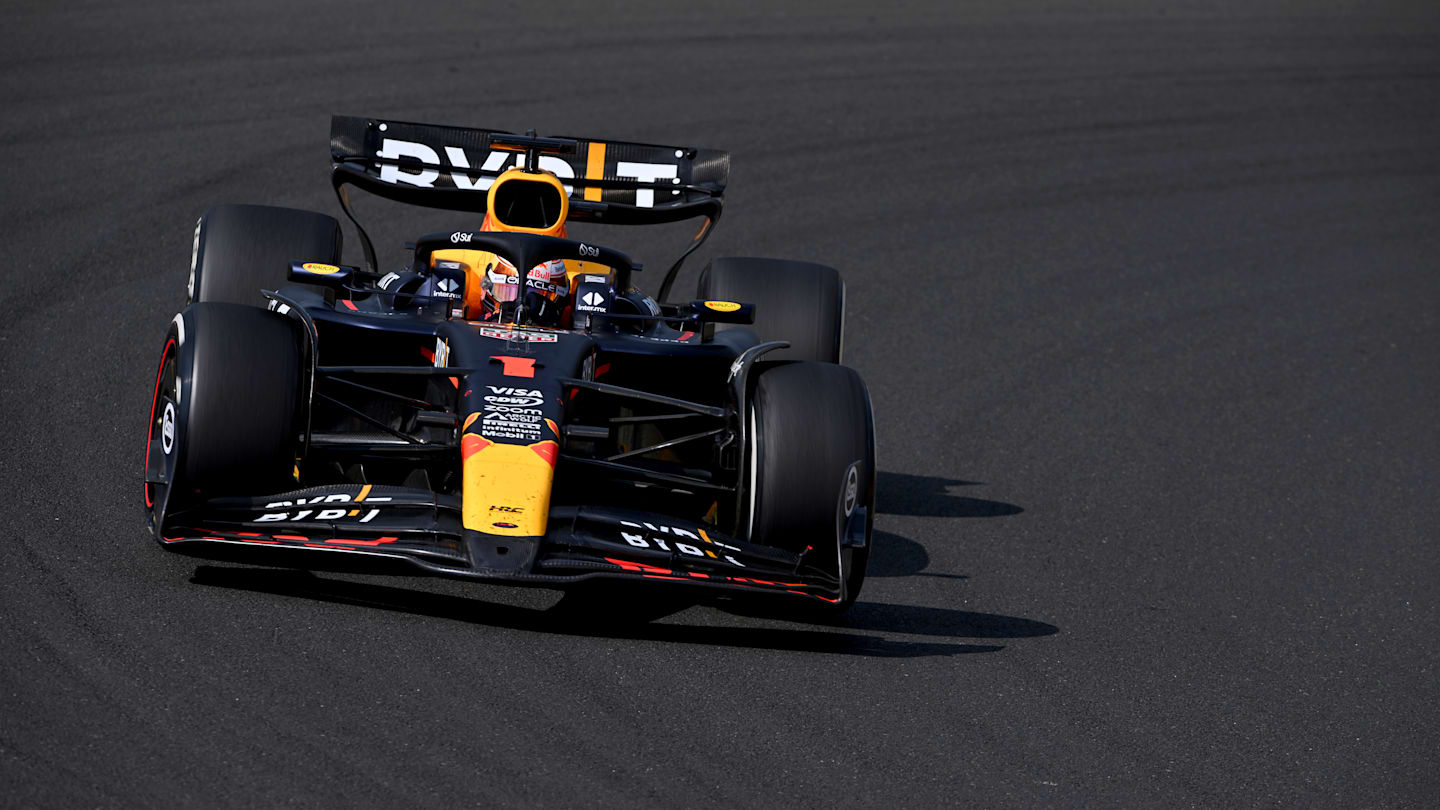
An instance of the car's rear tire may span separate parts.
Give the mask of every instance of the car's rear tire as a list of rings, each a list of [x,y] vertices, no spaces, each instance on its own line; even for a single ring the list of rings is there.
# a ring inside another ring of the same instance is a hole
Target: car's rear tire
[[[157,376],[156,395],[151,417],[147,480],[164,480],[166,489],[161,499],[147,483],[147,507],[169,511],[208,497],[268,494],[294,488],[293,473],[298,443],[302,366],[301,334],[294,320],[254,307],[225,303],[198,303],[187,308],[172,323]]]
[[[216,302],[262,306],[266,303],[260,291],[286,285],[289,264],[296,261],[338,264],[341,258],[342,234],[337,220],[330,216],[303,210],[254,205],[222,204],[211,209],[198,221],[195,234],[187,303]]]
[[[873,417],[866,385],[852,368],[825,363],[797,362],[761,368],[751,400],[751,458],[754,484],[749,536],[753,541],[807,554],[828,570],[833,567],[844,585],[840,601],[829,608],[834,612],[844,611],[855,600],[863,583],[870,549],[875,499],[875,455]]]
[[[715,259],[702,271],[698,286],[698,297],[704,300],[726,300],[753,303],[756,307],[756,323],[749,327],[761,341],[786,340],[792,346],[765,355],[770,360],[801,360],[834,363],[841,362],[844,315],[844,285],[839,272],[828,266],[800,261],[758,258],[727,257]],[[716,325],[717,330],[736,328],[728,325]]]

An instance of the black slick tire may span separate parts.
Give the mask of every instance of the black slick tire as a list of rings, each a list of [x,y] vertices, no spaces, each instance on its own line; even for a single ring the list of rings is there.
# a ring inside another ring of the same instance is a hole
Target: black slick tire
[[[184,325],[172,325],[171,338],[177,342],[173,390],[161,394],[179,403],[172,451],[165,453],[171,485],[170,503],[182,506],[205,497],[268,494],[294,488],[293,471],[297,454],[302,373],[302,347],[299,326],[289,318],[258,308],[228,303],[202,303],[189,306],[179,317]]]
[[[703,300],[726,300],[756,304],[755,323],[751,326],[715,325],[717,330],[740,328],[751,329],[761,342],[779,340],[790,341],[791,347],[766,354],[767,360],[800,360],[833,363],[841,362],[844,314],[844,286],[838,271],[828,266],[802,261],[740,257],[716,258],[702,271],[698,287],[698,297]]]
[[[860,592],[868,560],[875,499],[875,457],[873,418],[867,389],[858,374],[851,368],[827,363],[801,362],[769,366],[758,373],[750,408],[753,420],[751,462],[754,476],[749,536],[753,541],[797,552],[803,551],[827,570],[833,569],[846,585],[840,602],[828,608],[831,613],[846,610]]]
[[[216,302],[265,306],[262,289],[274,290],[286,284],[289,265],[295,261],[338,264],[341,258],[342,234],[337,220],[330,216],[303,210],[254,205],[222,204],[211,209],[196,223],[187,303]]]

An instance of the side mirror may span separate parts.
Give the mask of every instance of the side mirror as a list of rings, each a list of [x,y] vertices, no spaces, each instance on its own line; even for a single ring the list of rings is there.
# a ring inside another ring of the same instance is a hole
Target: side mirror
[[[574,324],[576,328],[589,329],[592,323],[603,318],[611,312],[616,293],[608,273],[604,274],[584,273],[579,276],[576,285],[574,300]]]
[[[465,264],[455,261],[440,260],[435,262],[431,272],[433,279],[430,284],[429,295],[441,302],[440,310],[451,318],[460,318],[464,316],[465,297],[467,273]]]
[[[689,305],[690,311],[700,323],[754,324],[756,306],[752,303],[715,300],[692,300]]]
[[[288,280],[299,283],[315,284],[339,288],[350,282],[353,276],[358,272],[358,268],[311,262],[292,262],[288,272]]]

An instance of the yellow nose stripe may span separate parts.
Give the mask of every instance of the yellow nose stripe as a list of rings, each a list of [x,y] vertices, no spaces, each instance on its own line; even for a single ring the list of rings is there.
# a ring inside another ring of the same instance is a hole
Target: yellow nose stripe
[[[465,528],[497,535],[526,537],[543,535],[546,529],[554,469],[543,456],[529,446],[494,443],[474,451],[464,459],[462,521]]]

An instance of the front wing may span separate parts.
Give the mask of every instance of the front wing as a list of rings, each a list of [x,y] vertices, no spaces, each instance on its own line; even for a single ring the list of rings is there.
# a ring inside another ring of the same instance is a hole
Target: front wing
[[[796,553],[731,539],[707,525],[609,507],[561,507],[550,510],[545,536],[534,538],[501,537],[462,529],[459,498],[410,487],[332,486],[256,498],[218,498],[168,516],[159,540],[166,549],[195,557],[317,570],[399,574],[425,574],[512,584],[562,588],[588,579],[615,578],[681,584],[694,587],[771,593],[835,603],[842,597],[839,580],[825,565],[829,560],[823,547]]]

